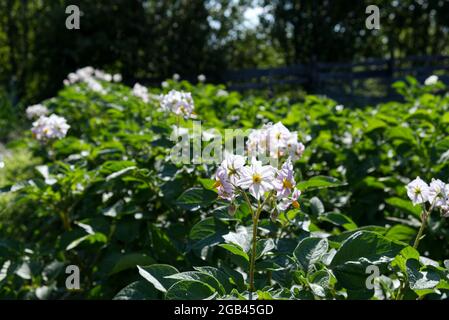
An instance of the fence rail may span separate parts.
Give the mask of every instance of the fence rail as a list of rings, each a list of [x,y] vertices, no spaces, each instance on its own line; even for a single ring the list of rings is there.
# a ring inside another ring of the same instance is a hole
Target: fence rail
[[[277,68],[248,69],[229,71],[222,74],[221,81],[227,84],[230,89],[240,91],[266,89],[273,93],[280,87],[288,87],[292,88],[301,87],[308,92],[319,94],[323,94],[342,102],[379,102],[398,97],[391,89],[391,83],[403,79],[408,75],[414,76],[420,81],[435,73],[439,75],[442,81],[449,82],[448,72],[449,68],[449,56],[411,56],[406,58],[390,59],[368,59],[362,62],[348,63],[320,63],[300,64]]]

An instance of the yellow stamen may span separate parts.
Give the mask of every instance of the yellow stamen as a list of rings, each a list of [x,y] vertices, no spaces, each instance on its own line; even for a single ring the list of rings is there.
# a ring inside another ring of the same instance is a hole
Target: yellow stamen
[[[253,183],[257,183],[257,184],[261,182],[262,179],[260,175],[258,174],[254,174],[253,177]]]
[[[213,187],[215,188],[219,188],[218,187],[222,186],[222,184],[220,180],[218,180],[214,183]]]
[[[292,202],[293,207],[297,209],[300,207],[300,203],[299,205],[298,200],[297,202],[296,200]]]
[[[284,177],[283,184],[283,188],[290,189],[294,188],[293,187],[291,182],[285,178]]]

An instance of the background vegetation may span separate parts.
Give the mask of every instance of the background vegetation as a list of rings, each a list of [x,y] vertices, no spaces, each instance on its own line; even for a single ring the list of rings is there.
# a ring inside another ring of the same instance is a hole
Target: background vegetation
[[[150,81],[160,82],[178,72],[185,79],[196,81],[197,74],[206,74],[210,81],[219,81],[224,70],[241,68],[285,65],[315,61],[358,61],[368,57],[401,57],[413,55],[436,55],[448,53],[449,1],[407,0],[403,1],[289,0],[264,1],[250,0],[223,1],[219,0],[183,0],[169,1],[123,0],[94,2],[85,0],[69,1],[38,1],[4,0],[0,5],[0,84],[7,91],[9,99],[14,102],[33,103],[52,96],[62,87],[62,81],[68,73],[82,66],[90,65],[112,72],[122,72],[126,83],[133,84],[134,79],[144,78]],[[77,4],[82,11],[81,29],[76,31],[65,29],[66,14],[64,9],[70,4]],[[371,4],[379,5],[381,15],[381,30],[367,30],[365,26],[365,8]],[[260,23],[254,18],[259,13]]]

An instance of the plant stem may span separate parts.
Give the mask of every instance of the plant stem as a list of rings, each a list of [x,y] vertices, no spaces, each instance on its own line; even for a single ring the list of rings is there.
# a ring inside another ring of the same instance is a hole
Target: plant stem
[[[422,236],[426,225],[426,221],[428,216],[427,212],[424,211],[421,216],[421,225],[419,229],[418,233],[415,239],[413,246],[414,249],[417,249]]]
[[[252,238],[252,245],[250,261],[249,282],[249,289],[250,293],[251,293],[255,291],[254,283],[255,263],[256,259],[257,233],[259,218],[260,214],[265,204],[266,204],[273,194],[273,192],[271,192],[262,203],[258,202],[258,206],[256,211],[252,216],[253,223]],[[247,198],[246,192],[242,192],[245,194],[246,198]]]
[[[257,210],[256,215],[253,219],[253,225],[252,244],[252,248],[250,262],[250,269],[249,273],[250,279],[249,281],[250,285],[250,289],[249,287],[250,292],[255,292],[254,281],[255,263],[256,253],[257,235],[258,221],[260,210],[260,205]]]
[[[66,231],[70,231],[71,229],[70,222],[70,218],[69,220],[68,214],[62,211],[61,210],[60,215],[61,219],[63,223],[63,226]]]
[[[241,192],[243,195],[247,204],[248,204],[249,209],[253,218],[254,221],[254,212],[249,198],[245,191],[242,190]]]
[[[425,228],[427,220],[435,204],[435,199],[428,210],[426,210],[426,208],[423,204],[423,210],[421,214],[421,225],[418,231],[418,233],[414,241],[413,248],[417,250]],[[398,295],[396,296],[396,300],[402,300],[405,292],[404,292],[406,288],[406,284],[407,280],[405,278],[404,281],[401,285],[399,289]]]
[[[436,196],[435,198],[427,211],[425,205],[423,205],[423,210],[421,216],[421,225],[417,235],[414,242],[413,248],[416,249],[417,249],[425,228],[427,220],[434,207],[437,200]]]

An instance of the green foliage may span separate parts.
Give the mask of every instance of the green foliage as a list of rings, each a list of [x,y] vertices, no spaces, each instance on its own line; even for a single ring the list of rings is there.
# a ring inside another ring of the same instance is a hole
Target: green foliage
[[[33,140],[29,131],[7,148],[14,151],[7,159],[0,178],[0,297],[16,299],[86,298],[145,299],[410,299],[420,298],[443,299],[448,292],[448,270],[443,260],[448,254],[448,223],[442,218],[433,215],[429,222],[430,227],[417,252],[410,246],[417,232],[419,211],[407,202],[404,185],[408,178],[418,176],[447,178],[449,170],[446,152],[449,148],[447,136],[449,97],[435,94],[432,89],[404,83],[396,86],[406,89],[406,103],[392,102],[362,109],[336,109],[334,100],[309,95],[302,102],[293,102],[280,98],[268,100],[253,96],[243,97],[236,93],[218,94],[222,86],[169,81],[169,87],[192,92],[198,118],[202,120],[204,129],[259,128],[266,120],[281,121],[292,130],[297,130],[306,147],[303,157],[294,164],[297,184],[302,193],[299,199],[300,207],[280,213],[275,220],[263,211],[260,217],[255,253],[255,293],[250,293],[248,286],[248,270],[251,255],[251,212],[247,204],[238,200],[233,211],[216,197],[212,177],[216,165],[173,164],[168,159],[173,142],[169,138],[178,117],[162,113],[155,98],[162,90],[150,88],[150,102],[146,103],[131,94],[130,88],[120,84],[103,84],[109,93],[102,95],[91,91],[83,84],[66,87],[56,97],[42,102],[52,111],[67,118],[71,128],[67,138],[45,145]],[[79,265],[81,274],[81,288],[77,291],[66,291],[64,267],[72,264]],[[377,266],[380,273],[371,289],[366,286],[368,266]],[[181,120],[181,126],[190,127],[191,123]]]

